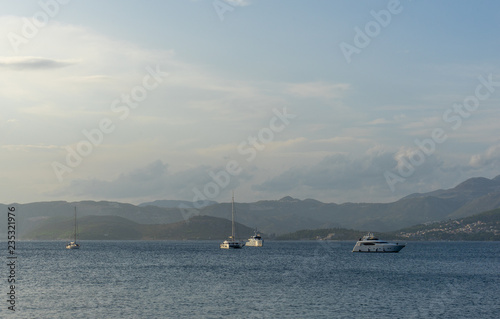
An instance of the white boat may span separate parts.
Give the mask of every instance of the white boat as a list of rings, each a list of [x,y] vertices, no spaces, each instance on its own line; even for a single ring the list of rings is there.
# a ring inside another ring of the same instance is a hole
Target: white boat
[[[387,253],[396,253],[405,247],[405,244],[402,244],[384,241],[377,238],[372,233],[368,233],[368,234],[359,239],[351,252],[364,252]]]
[[[79,249],[80,247],[80,245],[76,242],[77,232],[77,225],[76,212],[76,208],[75,206],[74,224],[74,241],[69,242],[66,246],[66,249]]]
[[[223,249],[238,249],[242,248],[245,244],[236,240],[235,232],[234,213],[234,194],[233,192],[232,201],[232,233],[227,240],[220,244],[220,248]]]
[[[257,233],[257,231],[255,231],[254,235],[249,238],[245,245],[245,246],[258,247],[262,247],[263,245],[263,239],[262,239],[260,234]]]

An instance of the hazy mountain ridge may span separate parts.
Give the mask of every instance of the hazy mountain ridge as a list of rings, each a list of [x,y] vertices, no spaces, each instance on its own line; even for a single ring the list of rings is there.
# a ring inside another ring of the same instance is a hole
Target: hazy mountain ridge
[[[149,202],[145,202],[138,205],[139,207],[152,206],[160,207],[165,208],[171,208],[188,207],[192,207],[194,206],[193,202],[186,201],[180,200],[154,200],[156,201]],[[207,201],[201,201],[196,203],[196,207],[202,208],[211,205],[218,204],[217,202],[213,201],[205,200]]]
[[[303,229],[309,229],[337,227],[359,229],[370,229],[376,231],[392,231],[402,228],[426,222],[448,219],[459,213],[465,216],[500,207],[500,191],[489,193],[492,189],[474,190],[460,186],[468,194],[460,196],[460,189],[442,190],[438,193],[434,192],[406,197],[391,203],[347,203],[341,204],[329,203],[307,200],[301,201],[296,199],[292,201],[289,197],[276,201],[260,201],[255,203],[239,205],[238,220],[246,225],[255,226],[265,232],[281,234]],[[211,206],[201,210],[202,214],[221,217],[215,212],[218,206]],[[470,204],[466,210],[465,205],[476,200],[481,200],[481,210]],[[482,195],[488,196],[489,200],[485,201]],[[495,183],[500,186],[500,181]]]
[[[374,231],[392,231],[423,223],[465,217],[500,207],[500,175],[492,179],[482,178],[471,178],[448,190],[438,190],[422,194],[412,194],[392,203],[324,203],[313,199],[299,200],[288,196],[278,200],[263,200],[252,203],[235,203],[236,221],[251,228],[256,228],[267,234],[283,234],[305,229],[336,228],[364,229]],[[103,216],[108,215],[119,216],[140,224],[170,224],[184,221],[194,216],[210,216],[229,220],[231,216],[231,203],[220,203],[201,208],[189,210],[169,207],[165,208],[149,205],[143,206],[107,201],[84,201],[72,203],[61,201],[21,204],[13,204],[16,208],[16,220],[18,227],[18,235],[22,235],[39,226],[41,222],[52,217],[63,219],[73,216],[74,207],[77,208],[79,218],[91,215]],[[0,219],[0,235],[6,233],[6,219]],[[7,211],[6,205],[0,205],[0,209]]]
[[[78,240],[171,240],[226,239],[231,233],[231,221],[224,219],[206,216],[195,216],[188,220],[169,224],[140,224],[118,216],[85,216],[78,220]],[[38,227],[25,235],[25,239],[38,240],[70,240],[73,236],[73,219],[62,220],[54,218],[50,218],[44,222]],[[245,239],[254,233],[252,229],[238,223],[234,223],[238,238]]]
[[[489,179],[482,177],[471,178],[459,184],[453,188],[445,190],[442,189],[426,193],[415,193],[402,198],[412,198],[432,196],[445,199],[452,199],[460,203],[463,203],[485,195],[489,193],[500,193],[500,175],[492,179]]]
[[[85,201],[75,202],[56,201],[52,202],[37,202],[25,204],[12,204],[8,205],[16,208],[16,216],[17,234],[21,236],[40,225],[40,221],[56,217],[62,220],[73,216],[75,207],[79,218],[90,215],[103,216],[109,215],[122,217],[140,224],[165,224],[177,222],[185,220],[180,209],[167,209],[154,206],[139,207],[131,204],[105,201]],[[7,233],[6,220],[0,218],[0,234]],[[0,203],[0,209],[7,212],[7,206]]]
[[[224,219],[206,216],[195,216],[186,221],[171,224],[155,225],[149,225],[139,224],[118,216],[85,216],[79,222],[79,239],[106,240],[191,240],[224,239],[231,231],[231,221]],[[375,232],[375,235],[383,239],[430,240],[500,240],[500,209],[494,210],[459,219],[417,225],[394,232]],[[305,229],[279,236],[275,239],[282,240],[356,240],[368,231],[339,228],[321,228],[319,229]],[[25,239],[42,240],[67,240],[73,237],[73,219],[69,218],[61,221],[52,217],[27,235]],[[253,230],[236,222],[237,238],[246,239],[252,234]],[[263,234],[266,239],[269,235]]]
[[[489,211],[463,218],[433,223],[423,224],[399,230],[395,235],[399,238],[404,238],[412,240],[483,240],[500,241],[500,209],[496,209]]]
[[[500,241],[500,209],[494,210],[459,219],[417,225],[394,232],[375,232],[374,235],[382,239],[431,240],[479,240]],[[284,240],[355,240],[368,232],[366,231],[338,228],[331,228],[325,229],[303,230],[278,236],[277,239]]]

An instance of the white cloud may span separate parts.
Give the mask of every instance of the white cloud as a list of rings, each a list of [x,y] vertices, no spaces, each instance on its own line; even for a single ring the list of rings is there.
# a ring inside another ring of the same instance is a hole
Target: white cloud
[[[288,195],[304,198],[309,197],[326,201],[332,198],[338,198],[333,202],[370,202],[393,201],[412,193],[419,192],[428,192],[440,188],[449,188],[470,177],[477,176],[478,171],[466,165],[458,165],[452,162],[448,162],[435,155],[427,156],[422,164],[415,166],[415,170],[411,174],[404,177],[402,182],[398,182],[393,193],[385,179],[384,172],[393,172],[398,175],[398,169],[408,163],[418,150],[414,149],[402,148],[395,152],[389,150],[385,147],[380,145],[369,149],[363,155],[356,155],[349,153],[339,153],[326,156],[319,162],[299,165],[291,167],[280,173],[269,177],[261,183],[254,186],[253,190],[278,197]],[[490,175],[495,176],[494,171]]]
[[[385,181],[383,175],[384,171],[391,168],[395,163],[393,158],[393,154],[385,152],[375,152],[371,151],[360,157],[347,154],[337,154],[324,157],[321,161],[315,164],[296,167],[291,168],[279,175],[271,177],[262,184],[255,186],[256,190],[264,192],[279,193],[287,193],[294,194],[302,192],[311,194],[315,192],[324,195],[329,192],[338,196],[341,194],[343,198],[353,200],[362,201],[366,199],[359,198],[360,191],[364,189],[370,189],[374,187],[378,187],[377,196],[384,194],[385,196],[390,195],[385,186]],[[349,197],[348,193],[353,191],[357,194]]]
[[[100,178],[78,179],[72,180],[70,184],[60,188],[50,193],[51,196],[58,197],[62,196],[81,199],[92,198],[119,200],[125,199],[137,202],[158,199],[176,199],[193,200],[197,193],[192,190],[196,189],[205,195],[205,187],[208,185],[215,185],[212,175],[224,171],[224,167],[210,167],[205,165],[199,166],[176,172],[170,172],[167,164],[160,160],[157,160],[145,166],[134,169],[129,172],[123,173],[117,177],[109,180],[105,180]],[[236,177],[232,176],[228,184],[218,188],[218,193],[209,199],[214,200],[218,200],[221,194],[237,187],[241,182],[250,178],[249,174],[243,173]],[[208,189],[212,191],[213,187]]]
[[[1,145],[0,148],[10,151],[19,151],[28,152],[31,150],[44,150],[51,151],[56,149],[60,149],[60,147],[56,145],[45,145],[42,144],[38,145]]]
[[[150,34],[143,33],[145,42],[164,49],[151,49],[108,37],[88,28],[60,23],[54,18],[20,49],[19,56],[6,56],[13,51],[7,38],[0,42],[0,134],[2,141],[0,164],[5,168],[1,178],[17,183],[2,194],[7,201],[16,200],[14,189],[28,200],[42,199],[44,192],[55,189],[59,198],[147,199],[167,198],[192,199],[192,187],[202,187],[211,180],[208,172],[223,168],[229,157],[240,161],[245,171],[233,182],[248,191],[248,198],[290,195],[340,201],[381,201],[443,185],[450,186],[472,174],[477,175],[499,168],[499,147],[493,146],[483,153],[471,156],[470,144],[477,150],[479,142],[486,149],[496,142],[498,113],[492,96],[456,133],[443,125],[442,112],[453,104],[453,99],[464,100],[460,92],[423,101],[417,87],[411,95],[396,100],[395,87],[387,92],[370,82],[368,91],[361,91],[363,82],[343,83],[350,76],[336,76],[330,72],[304,74],[304,78],[321,80],[316,81],[279,78],[280,83],[262,79],[253,82],[236,80],[229,74],[235,60],[213,61],[199,59],[207,68],[187,62],[180,47],[178,53],[164,44],[175,38],[167,35],[163,41],[154,38],[162,26],[156,23]],[[415,156],[415,151],[401,146],[412,142],[415,137],[428,138],[435,127],[445,127],[450,138],[409,177],[392,194],[383,177],[385,170],[397,170],[405,159]],[[51,168],[52,161],[65,162],[66,146],[74,147],[85,138],[81,131],[95,129],[102,118],[110,118],[116,127],[92,153],[59,184]],[[268,127],[275,108],[285,107],[298,116],[282,132],[278,132],[251,164],[237,150],[238,144]],[[130,110],[130,114],[124,122],[110,108],[111,103],[141,84],[147,66],[157,66],[169,74],[160,87],[148,94],[148,98]],[[234,35],[216,23],[218,37],[205,39],[201,45],[242,45],[228,40]],[[0,17],[0,28],[6,33],[20,31],[23,17]],[[227,0],[233,7],[252,4],[245,0]],[[173,28],[165,31],[179,34],[183,32]],[[24,186],[29,184],[32,191],[23,193]],[[253,193],[250,187],[255,184],[259,192]],[[193,51],[191,58],[198,59]]]
[[[477,168],[493,167],[499,169],[500,169],[500,144],[489,147],[483,154],[476,154],[471,157],[469,163],[472,167]]]
[[[367,123],[369,125],[384,125],[394,123],[390,121],[383,118],[379,118],[374,120],[373,120]]]
[[[249,0],[223,0],[226,2],[230,4],[230,5],[237,6],[247,6],[251,4],[251,1]]]
[[[15,69],[20,70],[34,70],[47,69],[62,68],[76,64],[79,61],[71,60],[66,60],[54,59],[39,57],[27,56],[5,57],[0,57],[0,67]]]
[[[327,99],[339,98],[343,96],[345,91],[349,90],[350,86],[349,84],[341,83],[337,83],[313,82],[305,83],[288,84],[286,91],[291,94],[300,97],[326,98]]]

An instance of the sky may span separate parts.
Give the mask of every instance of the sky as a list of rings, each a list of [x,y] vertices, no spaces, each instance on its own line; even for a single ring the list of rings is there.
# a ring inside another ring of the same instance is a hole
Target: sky
[[[496,1],[385,1],[213,0],[89,1],[63,0],[15,1],[0,0],[0,203],[48,201],[108,200],[135,204],[159,199],[229,201],[234,190],[236,202],[280,199],[285,196],[338,203],[353,202],[390,202],[413,193],[453,187],[470,177],[494,177],[500,174],[500,139],[499,134],[500,102],[500,3]]]

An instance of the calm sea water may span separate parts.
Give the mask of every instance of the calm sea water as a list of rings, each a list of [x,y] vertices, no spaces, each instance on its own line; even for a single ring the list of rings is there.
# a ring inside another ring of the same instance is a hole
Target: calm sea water
[[[64,242],[17,242],[16,274],[16,312],[10,312],[6,301],[8,268],[6,252],[2,254],[3,294],[0,318],[234,318],[500,318],[500,242],[435,242],[429,243],[411,242],[398,254],[368,254],[350,253],[355,242],[266,242],[263,248],[246,247],[241,250],[220,250],[218,241],[117,241],[113,242],[83,241],[81,250],[64,250]]]

